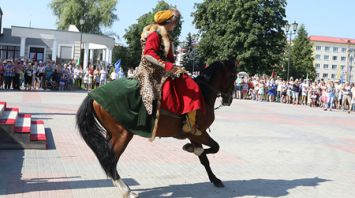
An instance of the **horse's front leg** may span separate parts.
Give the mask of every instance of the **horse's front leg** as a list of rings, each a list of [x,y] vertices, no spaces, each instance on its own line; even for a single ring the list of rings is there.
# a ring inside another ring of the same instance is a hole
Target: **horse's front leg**
[[[214,184],[217,187],[224,187],[224,185],[222,181],[216,177],[214,173],[212,172],[209,161],[206,154],[204,153],[199,156],[199,159],[201,163],[205,168],[207,172],[210,182]]]
[[[207,157],[207,154],[217,153],[219,151],[219,147],[218,143],[211,138],[207,133],[208,132],[204,132],[203,135],[199,136],[193,136],[189,137],[191,144],[189,143],[184,146],[184,150],[195,153],[199,158],[200,162],[205,168],[207,172],[210,182],[214,184],[217,187],[224,187],[224,185],[222,181],[216,177],[211,168],[210,165],[209,161]],[[202,144],[211,147],[207,149],[202,148]],[[202,149],[202,152],[200,152],[201,150]]]

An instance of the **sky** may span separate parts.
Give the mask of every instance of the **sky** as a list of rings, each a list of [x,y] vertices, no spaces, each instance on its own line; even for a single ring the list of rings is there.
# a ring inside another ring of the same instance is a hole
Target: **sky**
[[[317,35],[337,37],[348,38],[355,38],[355,0],[288,0],[286,11],[286,19],[291,23],[295,21],[300,24],[304,24],[309,35]],[[20,26],[29,27],[29,26],[37,28],[56,29],[56,18],[49,6],[50,0],[0,0],[0,6],[3,12],[3,27]],[[118,0],[116,7],[116,13],[119,19],[109,28],[102,28],[103,32],[108,32],[112,31],[119,35],[121,39],[120,43],[125,43],[123,36],[127,28],[136,22],[139,17],[144,14],[151,11],[157,4],[158,0]],[[182,26],[182,31],[179,39],[183,42],[189,32],[196,33],[197,31],[192,23],[193,20],[191,14],[194,10],[194,4],[203,2],[203,0],[166,0],[169,4],[174,5],[179,9],[183,17],[184,22]]]

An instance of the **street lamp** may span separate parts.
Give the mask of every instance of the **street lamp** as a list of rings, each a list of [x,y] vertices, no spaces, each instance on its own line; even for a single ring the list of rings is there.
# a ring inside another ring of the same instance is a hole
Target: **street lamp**
[[[192,61],[193,66],[192,64],[193,67],[192,70],[192,74],[194,77],[195,70],[195,66],[196,50],[196,46],[199,39],[199,34],[194,34],[192,37],[192,52],[191,50],[192,59],[193,63]]]
[[[289,44],[290,42],[289,51],[288,63],[287,76],[287,80],[289,80],[289,76],[290,64],[291,46],[291,42],[292,42],[291,38],[293,34],[296,34],[297,29],[298,25],[299,24],[295,22],[291,24],[287,23],[285,26],[286,36],[288,33],[289,37]],[[290,31],[290,27],[292,26],[292,31]]]
[[[80,39],[80,46],[79,61],[79,65],[81,62],[81,58],[82,44],[82,26],[85,22],[85,20],[81,18],[79,21],[80,27],[80,34],[81,32]]]
[[[195,69],[195,63],[196,53],[195,55],[196,51],[195,50],[197,49],[194,48],[193,47],[190,55],[192,60],[192,75],[194,75]]]

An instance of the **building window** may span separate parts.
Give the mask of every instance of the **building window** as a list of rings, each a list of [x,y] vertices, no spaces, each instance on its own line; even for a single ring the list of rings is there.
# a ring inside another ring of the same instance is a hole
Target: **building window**
[[[320,64],[318,63],[316,63],[315,66],[315,68],[320,68]]]
[[[319,51],[321,51],[321,46],[316,46],[316,50]]]
[[[30,59],[34,61],[44,61],[44,48],[40,47],[30,47],[29,55],[29,59]]]
[[[2,45],[0,45],[0,59],[4,60],[5,59],[12,59],[19,58],[20,56],[20,47],[18,46]]]
[[[341,56],[341,61],[346,61],[346,57],[345,56]]]
[[[318,73],[316,73],[316,77],[319,78],[320,74]]]
[[[328,52],[329,52],[330,48],[331,47],[325,46],[325,51]]]
[[[323,64],[323,69],[328,69],[329,65],[327,64]]]
[[[338,52],[338,48],[337,47],[333,47],[333,52],[337,52],[336,53]]]
[[[331,78],[334,79],[335,79],[336,75],[335,74],[331,74]]]
[[[334,70],[337,69],[337,65],[332,65],[332,69]]]
[[[324,55],[324,60],[328,61],[329,59],[329,55]]]
[[[341,69],[342,71],[345,67],[345,65],[341,65]]]
[[[332,59],[333,61],[337,61],[337,56],[333,56]]]
[[[320,60],[321,59],[321,55],[318,55],[318,53],[315,57],[316,60]]]
[[[344,53],[346,52],[346,48],[341,48],[341,52]]]
[[[328,73],[323,73],[323,78],[328,78]]]

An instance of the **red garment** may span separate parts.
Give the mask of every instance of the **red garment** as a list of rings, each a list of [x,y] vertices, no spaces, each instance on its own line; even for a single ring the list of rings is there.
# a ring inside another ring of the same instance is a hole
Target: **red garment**
[[[199,87],[195,81],[187,74],[183,74],[178,78],[173,79],[169,78],[163,83],[162,89],[161,108],[177,114],[184,114],[191,111],[203,108],[202,102],[202,95]],[[162,61],[162,58],[158,54],[161,45],[161,41],[160,37],[157,32],[153,32],[148,36],[146,41],[146,45],[144,49],[144,55],[149,55],[158,60],[158,61]],[[172,47],[170,47],[167,57],[167,61],[165,61],[165,70],[167,71],[171,70],[174,66],[174,58],[172,50]]]

